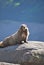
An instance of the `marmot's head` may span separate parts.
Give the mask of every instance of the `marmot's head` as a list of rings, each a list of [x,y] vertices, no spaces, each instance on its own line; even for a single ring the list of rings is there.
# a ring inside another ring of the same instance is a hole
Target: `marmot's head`
[[[21,24],[20,28],[21,32],[21,33],[25,33],[27,37],[28,35],[29,37],[29,30],[26,24]]]

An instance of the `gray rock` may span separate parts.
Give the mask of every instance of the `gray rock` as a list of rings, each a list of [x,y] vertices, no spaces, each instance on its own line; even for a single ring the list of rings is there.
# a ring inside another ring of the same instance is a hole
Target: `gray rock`
[[[0,65],[21,65],[19,64],[14,64],[12,63],[0,62]]]
[[[34,41],[28,41],[28,43],[21,44],[19,45],[11,46],[4,48],[0,48],[0,62],[4,62],[15,63],[23,65],[30,65],[28,64],[33,65],[40,65],[38,64],[43,65],[44,65],[44,42]]]

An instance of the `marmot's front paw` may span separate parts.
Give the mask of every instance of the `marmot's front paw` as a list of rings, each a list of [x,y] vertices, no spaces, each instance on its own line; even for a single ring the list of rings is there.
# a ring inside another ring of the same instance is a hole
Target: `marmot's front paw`
[[[21,44],[24,44],[24,41],[21,41]]]
[[[28,41],[23,41],[20,43],[25,44],[23,43],[28,43]]]

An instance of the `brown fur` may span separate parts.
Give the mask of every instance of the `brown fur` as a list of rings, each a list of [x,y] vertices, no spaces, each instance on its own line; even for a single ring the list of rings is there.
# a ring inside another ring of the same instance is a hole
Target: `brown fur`
[[[16,33],[6,38],[1,42],[0,43],[0,47],[3,47],[1,48],[5,47],[17,44],[21,44],[23,42],[21,41],[27,42],[29,34],[29,31],[27,26],[28,25],[22,24],[19,29]]]

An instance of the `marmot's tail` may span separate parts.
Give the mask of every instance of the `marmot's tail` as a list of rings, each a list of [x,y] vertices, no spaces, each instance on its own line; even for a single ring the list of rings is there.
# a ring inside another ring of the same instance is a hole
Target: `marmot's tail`
[[[0,44],[0,48],[4,48],[3,41],[1,41]]]

